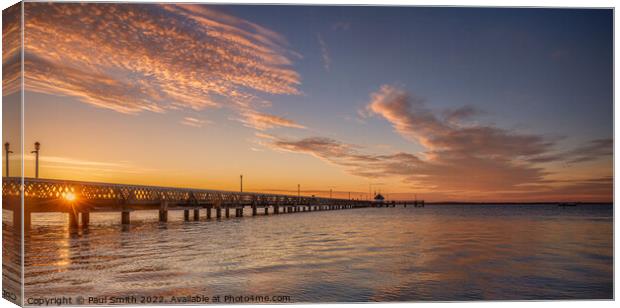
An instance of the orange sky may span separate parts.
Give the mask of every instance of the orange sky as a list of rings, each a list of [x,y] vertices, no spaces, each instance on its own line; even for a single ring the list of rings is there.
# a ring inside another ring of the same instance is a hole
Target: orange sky
[[[585,136],[571,136],[573,127],[553,126],[541,133],[535,126],[517,129],[498,124],[519,122],[503,114],[488,115],[469,100],[448,105],[410,91],[415,85],[386,78],[369,86],[350,87],[357,72],[342,68],[338,61],[357,61],[361,66],[367,59],[356,59],[355,51],[342,59],[335,50],[348,48],[329,38],[354,30],[343,26],[328,26],[321,36],[312,35],[312,48],[303,45],[286,27],[274,29],[229,10],[197,5],[150,5],[148,12],[135,5],[26,3],[24,143],[25,176],[34,176],[32,143],[42,142],[40,176],[46,178],[234,190],[239,188],[239,174],[244,174],[244,190],[295,194],[299,183],[303,194],[340,197],[367,198],[369,190],[398,199],[419,198],[434,201],[611,201],[613,196],[612,145],[611,131],[601,134],[584,126]],[[3,139],[19,152],[19,99],[15,83],[7,82],[18,73],[4,68]],[[19,49],[5,47],[4,67],[18,60]],[[15,177],[19,169],[19,156],[16,152],[10,166]],[[5,26],[5,41],[19,30]],[[335,74],[348,78],[321,83]],[[319,96],[333,91],[333,97]],[[390,76],[390,71],[375,73]],[[413,69],[402,67],[405,74]],[[407,18],[394,20],[407,23]]]

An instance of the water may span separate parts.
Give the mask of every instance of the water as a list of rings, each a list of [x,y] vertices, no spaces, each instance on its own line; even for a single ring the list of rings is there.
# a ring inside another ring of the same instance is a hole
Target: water
[[[130,229],[120,227],[120,213],[91,214],[91,227],[85,232],[69,232],[65,216],[55,214],[34,214],[32,234],[26,239],[25,279],[25,297],[58,296],[126,296],[251,295],[286,296],[293,302],[335,302],[456,300],[607,299],[613,298],[613,210],[611,205],[586,205],[562,208],[552,205],[428,205],[424,208],[374,208],[251,217],[247,211],[246,217],[206,221],[202,210],[200,222],[182,222],[182,212],[171,212],[168,224],[157,223],[157,212],[133,212]],[[4,232],[5,242],[11,233]]]

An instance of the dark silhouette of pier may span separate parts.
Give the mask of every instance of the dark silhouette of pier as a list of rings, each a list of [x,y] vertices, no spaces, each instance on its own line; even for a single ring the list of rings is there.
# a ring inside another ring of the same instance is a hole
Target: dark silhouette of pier
[[[3,208],[13,211],[13,222],[23,221],[24,230],[30,230],[32,213],[51,212],[68,213],[70,228],[88,227],[91,213],[102,212],[119,212],[121,225],[131,224],[131,212],[142,210],[159,210],[159,222],[168,222],[168,212],[175,210],[184,211],[184,221],[199,220],[202,211],[207,219],[215,218],[230,217],[233,210],[235,217],[243,217],[245,208],[250,208],[252,215],[271,215],[307,212],[340,210],[373,207],[391,207],[412,205],[416,207],[425,205],[423,200],[405,201],[374,201],[274,194],[166,187],[89,182],[34,178],[4,177],[2,185]],[[22,210],[22,200],[24,205]]]

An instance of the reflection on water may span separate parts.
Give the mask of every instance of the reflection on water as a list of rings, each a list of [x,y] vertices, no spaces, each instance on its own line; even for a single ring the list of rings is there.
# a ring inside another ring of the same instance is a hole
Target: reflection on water
[[[17,304],[21,304],[22,297],[21,290],[22,263],[21,252],[21,235],[13,233],[18,231],[14,229],[12,224],[13,216],[12,211],[4,210],[4,208],[2,214],[3,224],[3,228],[2,232],[3,236],[2,247],[2,280],[3,298]],[[21,224],[17,227],[20,228]]]
[[[430,300],[612,298],[612,248],[613,226],[611,205],[587,205],[570,208],[560,208],[556,206],[427,205],[427,208],[376,208],[258,217],[235,218],[183,223],[182,212],[171,213],[169,224],[157,223],[157,212],[133,212],[131,227],[123,232],[118,213],[91,215],[91,227],[78,233],[68,231],[64,216],[55,214],[33,215],[33,231],[26,240],[25,297],[46,296],[194,295],[287,295],[295,302],[344,301],[397,301]]]

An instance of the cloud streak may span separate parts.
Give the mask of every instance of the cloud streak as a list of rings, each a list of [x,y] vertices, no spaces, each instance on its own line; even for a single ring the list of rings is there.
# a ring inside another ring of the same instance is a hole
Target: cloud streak
[[[305,129],[306,127],[292,120],[282,117],[274,115],[259,112],[251,110],[248,110],[242,113],[242,118],[238,120],[241,121],[245,126],[253,128],[262,131],[273,128],[278,127],[296,128],[301,129]]]
[[[319,43],[321,54],[322,59],[324,68],[326,71],[330,71],[331,63],[331,58],[329,52],[328,47],[321,34],[320,33],[316,35]]]
[[[193,117],[184,117],[181,121],[180,123],[187,126],[199,128],[203,127],[206,124],[210,123],[209,121],[205,120],[198,119]]]

